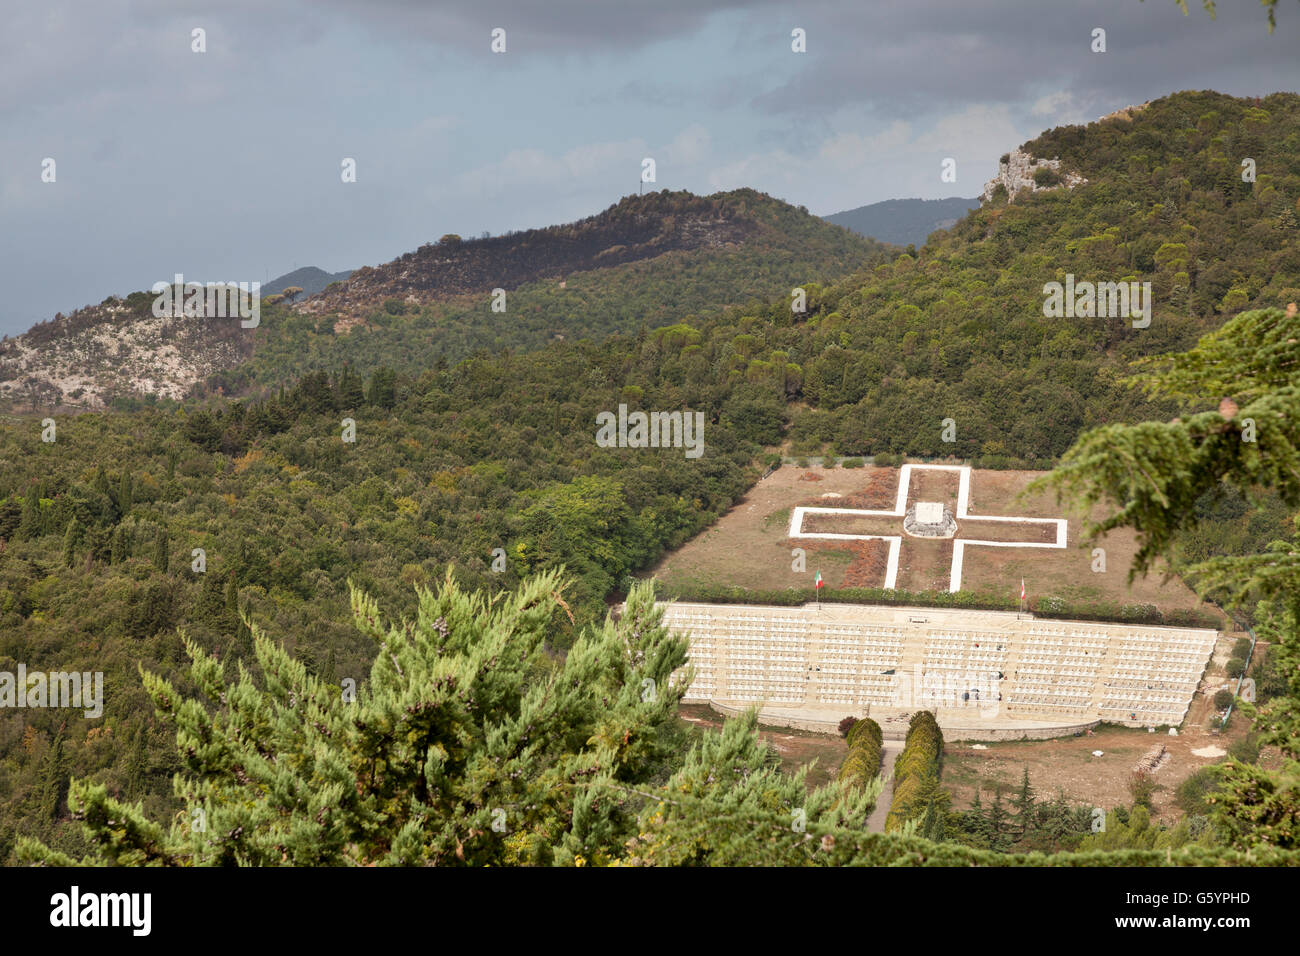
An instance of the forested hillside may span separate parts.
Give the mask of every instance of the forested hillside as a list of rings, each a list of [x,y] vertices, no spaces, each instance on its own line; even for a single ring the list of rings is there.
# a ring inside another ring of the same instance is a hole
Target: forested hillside
[[[19,408],[87,407],[209,392],[266,394],[316,368],[339,370],[346,362],[364,370],[381,365],[416,374],[442,361],[454,363],[476,352],[537,348],[553,341],[592,339],[675,321],[703,310],[784,294],[800,282],[833,280],[886,259],[886,248],[752,189],[701,197],[666,191],[625,198],[599,215],[571,224],[472,241],[449,236],[379,267],[362,269],[314,297],[266,295],[254,329],[229,319],[153,317],[154,294],[138,291],[40,324],[25,335],[0,342],[0,400]]]
[[[692,249],[513,290],[505,315],[489,312],[489,296],[409,305],[399,298],[349,326],[345,316],[268,306],[251,360],[209,379],[205,396],[56,418],[57,440],[42,441],[42,415],[6,418],[0,426],[0,668],[105,670],[105,718],[91,723],[52,710],[0,713],[0,857],[21,831],[79,850],[63,799],[68,774],[86,776],[162,818],[177,807],[169,782],[178,758],[145,696],[136,665],[166,673],[187,690],[179,628],[224,659],[252,654],[240,613],[252,616],[327,682],[367,674],[375,650],[350,625],[348,581],[371,593],[395,620],[415,612],[414,585],[439,582],[450,564],[465,587],[494,591],[561,564],[574,576],[551,640],[562,647],[660,553],[708,527],[758,477],[775,447],[806,453],[955,456],[993,467],[1024,462],[1047,467],[1089,426],[1182,415],[1185,406],[1122,386],[1131,359],[1183,349],[1245,308],[1300,299],[1296,206],[1300,191],[1300,96],[1278,94],[1257,102],[1192,92],[1157,100],[1130,118],[1050,131],[1025,147],[1087,177],[1088,186],[991,202],[917,252],[880,262],[877,247],[748,190],[730,194],[763,239],[706,259]],[[1125,319],[1044,318],[1043,285],[1070,273],[1096,281],[1151,280],[1155,299],[1151,327],[1137,330]],[[623,403],[634,409],[703,412],[705,454],[687,459],[681,449],[606,449],[595,445],[596,416]],[[1235,514],[1233,543],[1267,534]],[[1237,544],[1199,539],[1187,547],[1208,555]],[[1254,184],[1232,174],[1247,155],[1258,165]],[[806,310],[791,311],[790,287],[806,289]],[[955,421],[956,442],[942,442],[941,421]],[[504,552],[504,571],[491,570],[496,548]]]

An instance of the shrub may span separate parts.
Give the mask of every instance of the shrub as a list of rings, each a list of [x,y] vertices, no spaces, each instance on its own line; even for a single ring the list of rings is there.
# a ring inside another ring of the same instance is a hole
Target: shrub
[[[1152,798],[1157,785],[1150,774],[1140,770],[1134,772],[1128,783],[1128,788],[1134,808],[1144,807],[1149,810],[1152,808]]]
[[[848,716],[839,721],[838,730],[841,736],[847,738],[851,730],[858,721],[856,717],[852,716]]]
[[[1066,610],[1067,606],[1065,601],[1061,598],[1054,596],[1043,596],[1035,601],[1035,612],[1043,614],[1061,614]]]
[[[864,467],[864,461],[860,458],[847,458],[842,463],[842,467],[847,469],[860,468]]]
[[[805,457],[800,457],[795,463],[796,467],[801,469],[805,469],[809,468],[809,460]]]
[[[878,723],[869,718],[860,721],[856,721],[852,728],[845,734],[850,746],[855,746],[862,740],[868,738],[878,745],[883,745],[883,733]]]
[[[878,724],[870,718],[859,720],[849,717],[840,722],[841,732],[845,734],[849,747],[849,751],[839,770],[838,779],[854,786],[866,786],[879,774],[883,758],[883,734]],[[846,729],[846,723],[853,721]]]
[[[1214,707],[1218,710],[1224,710],[1231,705],[1234,699],[1234,695],[1232,691],[1225,688],[1215,693],[1213,700]]]
[[[1279,662],[1277,653],[1270,648],[1258,660],[1255,668],[1256,688],[1256,701],[1262,704],[1277,696],[1285,696],[1288,691],[1288,680]]]
[[[927,710],[913,714],[903,750],[894,764],[894,786],[893,797],[885,825],[886,832],[897,829],[924,810],[925,800],[937,784],[941,769],[943,738],[933,714]]]
[[[1227,663],[1225,670],[1228,677],[1234,679],[1240,677],[1244,674],[1246,667],[1246,663],[1243,658],[1231,657]]]
[[[1242,738],[1234,742],[1226,749],[1229,757],[1242,763],[1253,764],[1260,758],[1260,746],[1257,734],[1252,731]]]
[[[1058,185],[1063,181],[1061,175],[1055,170],[1050,167],[1044,166],[1040,166],[1034,170],[1033,178],[1036,186],[1041,187],[1048,187]]]
[[[1175,789],[1175,803],[1181,809],[1190,814],[1208,815],[1210,808],[1208,797],[1219,790],[1220,786],[1216,773],[1212,766],[1203,766],[1195,771]]]

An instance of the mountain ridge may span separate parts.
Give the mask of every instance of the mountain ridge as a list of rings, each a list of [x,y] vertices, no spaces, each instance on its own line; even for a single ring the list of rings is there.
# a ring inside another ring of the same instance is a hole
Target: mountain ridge
[[[400,339],[410,368],[463,358],[478,349],[531,348],[571,336],[597,338],[686,311],[768,296],[797,283],[845,275],[883,255],[883,245],[847,233],[794,206],[749,188],[705,196],[665,191],[623,198],[598,214],[574,222],[467,241],[451,234],[382,264],[354,270],[345,281],[312,266],[284,275],[264,287],[258,328],[240,329],[231,320],[153,316],[153,293],[139,291],[39,323],[20,336],[0,342],[0,399],[13,408],[98,408],[118,397],[183,399],[196,390],[229,394],[259,383],[268,387],[319,365],[339,367]],[[512,293],[505,317],[488,308],[488,298],[497,287]],[[291,282],[310,294],[293,302],[283,301],[282,290]],[[314,296],[303,281],[317,282],[331,278]]]
[[[950,197],[930,200],[917,198],[885,200],[824,216],[826,221],[845,227],[861,235],[897,246],[922,246],[933,231],[950,227],[970,210],[980,207],[980,198]]]

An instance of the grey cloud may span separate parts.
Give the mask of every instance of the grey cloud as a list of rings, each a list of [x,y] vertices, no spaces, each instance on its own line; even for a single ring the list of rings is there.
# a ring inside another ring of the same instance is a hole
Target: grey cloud
[[[1195,9],[1186,18],[1170,5],[1129,1],[1102,3],[1020,0],[917,0],[883,7],[818,3],[807,9],[808,61],[792,80],[753,96],[754,107],[775,114],[827,111],[861,104],[884,116],[903,116],[980,102],[1025,100],[1046,91],[1069,90],[1080,105],[1090,105],[1099,115],[1120,106],[1126,98],[1147,99],[1185,88],[1213,88],[1240,95],[1295,88],[1300,76],[1292,51],[1300,34],[1300,17],[1283,18],[1271,37],[1261,10],[1220,7],[1217,21]],[[1106,29],[1107,53],[1090,52],[1092,28]]]

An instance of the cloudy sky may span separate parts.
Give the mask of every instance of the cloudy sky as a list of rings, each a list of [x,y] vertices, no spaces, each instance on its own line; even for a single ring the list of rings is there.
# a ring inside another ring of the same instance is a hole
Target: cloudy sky
[[[0,333],[14,334],[47,317],[182,274],[195,281],[262,281],[307,264],[333,271],[382,262],[451,231],[467,235],[546,225],[592,215],[637,189],[643,157],[655,158],[658,187],[705,193],[749,185],[824,215],[883,199],[977,195],[1003,153],[1052,126],[1091,121],[1118,108],[1183,89],[1214,89],[1243,96],[1300,89],[1300,5],[1282,3],[1273,36],[1255,2],[1221,0],[1215,21],[1193,0],[1187,17],[1169,0],[809,0],[799,3],[711,0],[94,0],[45,0],[0,9]],[[957,183],[939,179],[946,156],[957,161]],[[356,183],[341,182],[343,159],[356,160]],[[1106,29],[1106,53],[1090,51],[1096,27]],[[493,29],[505,29],[506,53],[491,52]],[[192,52],[194,29],[206,30],[206,53]],[[790,49],[795,28],[806,31],[806,53]],[[55,182],[41,181],[45,159],[55,160]]]

